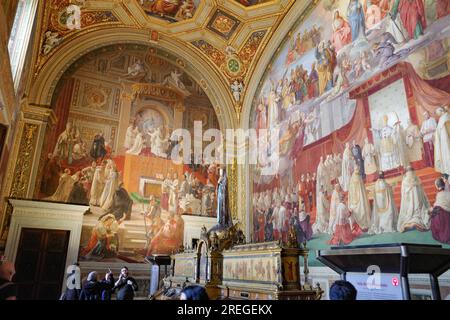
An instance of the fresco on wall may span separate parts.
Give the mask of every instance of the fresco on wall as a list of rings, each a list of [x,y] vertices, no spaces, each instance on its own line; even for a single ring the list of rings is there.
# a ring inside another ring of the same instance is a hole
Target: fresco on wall
[[[309,6],[305,21],[299,21],[286,38],[262,79],[253,103],[252,128],[269,130],[269,134],[279,134],[279,165],[277,175],[262,175],[263,169],[271,163],[258,163],[252,172],[253,186],[253,241],[286,240],[288,231],[294,227],[299,242],[308,241],[310,248],[316,249],[336,245],[400,242],[415,242],[450,245],[450,200],[449,185],[445,175],[450,172],[450,74],[449,65],[450,11],[446,1],[400,0],[327,0]],[[444,174],[444,184],[434,182]]]
[[[118,45],[99,49],[76,62],[66,73],[60,83],[58,92],[54,99],[55,111],[59,120],[54,131],[48,134],[46,144],[47,161],[44,166],[39,198],[50,201],[90,205],[90,210],[85,214],[80,249],[81,260],[142,262],[145,256],[152,254],[169,254],[178,250],[182,244],[184,227],[182,214],[205,216],[215,216],[215,198],[218,173],[215,166],[175,164],[170,158],[172,149],[177,143],[169,139],[174,129],[185,128],[193,132],[193,121],[203,120],[203,129],[218,128],[218,121],[208,98],[200,86],[175,63],[176,58],[152,48],[133,45]]]
[[[271,1],[272,0],[234,0],[237,2],[245,6],[251,6],[264,3]]]
[[[196,11],[200,3],[200,0],[139,0],[139,3],[146,13],[151,16],[163,19],[170,22],[176,22],[185,20],[193,18]]]

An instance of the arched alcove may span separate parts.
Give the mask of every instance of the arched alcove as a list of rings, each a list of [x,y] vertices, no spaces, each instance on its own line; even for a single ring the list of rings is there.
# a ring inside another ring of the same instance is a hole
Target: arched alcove
[[[171,253],[177,251],[183,240],[183,214],[213,216],[215,186],[206,167],[174,164],[169,158],[173,143],[169,142],[170,133],[159,129],[143,131],[133,127],[133,122],[140,121],[136,115],[140,110],[157,110],[170,130],[185,128],[193,135],[194,126],[189,123],[200,118],[209,120],[204,130],[212,128],[223,129],[235,127],[236,122],[229,91],[224,89],[222,79],[210,68],[189,50],[180,50],[175,41],[162,38],[159,44],[147,44],[143,31],[123,29],[114,37],[104,30],[96,31],[85,37],[81,35],[68,51],[65,46],[45,64],[31,84],[28,100],[30,104],[51,107],[57,116],[56,127],[48,131],[42,152],[50,157],[44,163],[43,176],[38,198],[58,202],[89,202],[92,215],[85,216],[81,241],[81,259],[92,261],[108,259],[141,262],[145,256],[154,253]],[[94,235],[105,229],[114,232],[113,246],[96,253]],[[132,143],[125,143],[132,135]],[[122,206],[130,202],[128,210]],[[116,197],[121,203],[117,208]]]

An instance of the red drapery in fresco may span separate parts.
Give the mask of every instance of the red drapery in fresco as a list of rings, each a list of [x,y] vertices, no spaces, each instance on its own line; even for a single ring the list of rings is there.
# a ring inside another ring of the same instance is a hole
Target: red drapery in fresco
[[[315,172],[321,156],[325,156],[332,153],[342,153],[347,142],[351,143],[354,140],[362,146],[367,133],[365,126],[367,119],[365,112],[364,99],[358,98],[355,114],[352,120],[349,124],[335,132],[326,138],[313,145],[306,148],[298,155],[294,173],[295,180],[298,180],[302,173],[311,172]],[[403,69],[403,76],[409,80],[416,104],[416,110],[420,124],[423,120],[423,112],[426,111],[433,115],[437,107],[450,104],[450,94],[431,85],[429,81],[423,80],[416,72],[411,64],[407,63],[402,63],[398,66]],[[448,82],[448,77],[445,78]]]
[[[357,99],[357,103],[355,113],[350,123],[333,133],[323,140],[321,140],[314,144],[305,148],[302,152],[298,154],[296,164],[294,167],[294,181],[298,181],[302,173],[314,173],[316,170],[321,156],[325,156],[329,154],[340,153],[344,152],[345,143],[355,140],[358,144],[362,145],[366,136],[366,130],[364,125],[366,120],[366,117],[364,109],[364,103],[363,99]]]
[[[407,76],[410,81],[416,103],[417,112],[420,122],[424,121],[423,120],[423,112],[426,111],[433,115],[437,107],[446,105],[450,104],[450,94],[444,91],[431,86],[428,82],[423,80],[419,76],[415,71],[412,65],[404,62],[404,68],[405,67]]]
[[[53,107],[56,117],[57,121],[55,126],[48,138],[47,143],[47,152],[50,153],[52,152],[54,148],[59,135],[65,130],[68,119],[69,118],[70,106],[72,98],[75,81],[72,77],[71,79],[67,79],[58,94],[55,105]]]
[[[427,80],[426,82],[433,87],[439,89],[448,93],[450,93],[450,75],[439,79]]]

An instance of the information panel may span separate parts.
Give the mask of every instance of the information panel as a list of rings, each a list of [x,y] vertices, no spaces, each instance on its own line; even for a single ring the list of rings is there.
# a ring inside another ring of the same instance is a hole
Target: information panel
[[[357,291],[357,300],[403,300],[403,296],[401,287],[399,274],[390,274],[386,273],[382,274],[370,275],[366,273],[347,273],[347,281],[351,282],[355,287]]]

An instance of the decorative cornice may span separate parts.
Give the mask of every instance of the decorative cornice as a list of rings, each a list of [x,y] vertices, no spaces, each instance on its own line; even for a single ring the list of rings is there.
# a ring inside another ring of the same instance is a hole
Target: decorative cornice
[[[64,203],[60,203],[41,201],[29,200],[25,199],[9,198],[8,201],[12,204],[15,209],[16,207],[21,214],[25,214],[34,213],[38,210],[42,210],[45,209],[51,215],[55,214],[60,216],[62,215],[81,216],[89,209],[89,206],[68,204]]]

